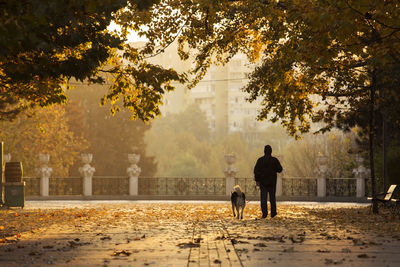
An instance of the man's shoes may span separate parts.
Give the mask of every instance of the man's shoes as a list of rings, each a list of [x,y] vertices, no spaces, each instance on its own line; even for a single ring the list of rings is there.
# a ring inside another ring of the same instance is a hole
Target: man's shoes
[[[262,219],[268,218],[267,217],[268,215],[262,215]]]
[[[277,214],[276,212],[275,214],[271,214],[271,218],[274,218]]]

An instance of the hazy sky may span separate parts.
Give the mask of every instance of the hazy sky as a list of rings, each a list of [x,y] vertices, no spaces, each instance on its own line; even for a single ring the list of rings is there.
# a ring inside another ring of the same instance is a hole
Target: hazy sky
[[[136,32],[132,31],[128,36],[128,42],[135,42],[142,41],[146,41],[146,38],[142,37],[139,37]],[[121,27],[113,22],[112,21],[108,28],[108,30],[112,31],[116,31],[119,32]]]

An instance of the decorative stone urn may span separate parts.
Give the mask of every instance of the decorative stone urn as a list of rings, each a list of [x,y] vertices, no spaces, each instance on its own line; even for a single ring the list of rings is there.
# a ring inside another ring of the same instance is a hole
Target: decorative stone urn
[[[81,156],[82,161],[84,164],[84,166],[79,168],[79,171],[83,178],[83,192],[84,196],[91,196],[92,194],[92,180],[95,169],[94,167],[90,166],[93,156],[93,154],[85,153],[84,152]]]
[[[4,164],[8,162],[10,162],[12,157],[10,153],[6,153],[8,154],[4,154],[3,158],[4,162]]]
[[[356,178],[367,178],[370,171],[371,170],[365,167],[364,168],[363,161],[364,161],[362,157],[357,157],[356,155],[356,162],[358,163],[358,167],[353,169],[353,172]]]
[[[141,158],[140,154],[128,154],[128,160],[130,164],[137,164],[140,160],[140,156]]]
[[[226,195],[228,196],[230,195],[233,188],[234,185],[235,187],[235,178],[237,173],[237,169],[232,165],[234,164],[236,160],[236,156],[233,154],[226,154],[224,158],[228,165],[228,167],[224,169],[223,173],[224,172],[226,180]]]
[[[128,160],[131,165],[127,168],[127,173],[129,177],[129,195],[138,195],[138,178],[141,172],[141,168],[137,165],[140,160],[140,154],[128,154]]]
[[[87,153],[82,153],[81,156],[82,162],[86,165],[90,164],[92,160],[93,156],[93,154]]]
[[[321,154],[320,153],[317,157],[317,161],[318,167],[316,171],[318,176],[324,176],[326,173],[328,169],[328,157]]]
[[[49,196],[49,179],[53,170],[52,168],[48,166],[48,164],[50,159],[50,155],[48,154],[44,154],[40,153],[39,155],[40,167],[38,170],[39,175],[40,179],[40,195],[43,196]]]
[[[50,155],[48,154],[44,154],[40,153],[39,156],[39,160],[42,166],[43,165],[47,165],[50,159]]]
[[[225,155],[225,160],[228,165],[228,167],[224,169],[224,173],[226,177],[235,177],[237,172],[237,169],[232,165],[234,164],[236,160],[236,156],[233,154],[227,154],[229,155]]]

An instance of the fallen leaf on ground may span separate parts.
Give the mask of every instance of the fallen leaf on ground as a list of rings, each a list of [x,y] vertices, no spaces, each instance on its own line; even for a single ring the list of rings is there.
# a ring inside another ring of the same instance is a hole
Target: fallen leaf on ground
[[[116,256],[128,256],[132,254],[133,253],[126,250],[122,250],[120,251],[116,251],[111,255]]]

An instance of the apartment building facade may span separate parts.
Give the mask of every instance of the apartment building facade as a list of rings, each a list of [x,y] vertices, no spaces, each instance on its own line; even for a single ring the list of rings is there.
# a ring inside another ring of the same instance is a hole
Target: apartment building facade
[[[251,103],[246,100],[247,94],[240,89],[248,82],[247,76],[255,66],[250,64],[245,55],[239,54],[231,58],[230,62],[222,66],[212,65],[203,79],[191,90],[187,89],[186,85],[174,84],[177,88],[172,92],[165,93],[161,110],[163,115],[182,112],[190,105],[196,103],[206,114],[210,129],[214,136],[221,136],[229,133],[240,132],[250,143],[253,139],[257,139],[257,135],[271,125],[270,123],[257,121],[256,118],[261,105],[259,101]],[[173,44],[165,50],[165,52],[154,57],[151,62],[166,67],[170,67],[180,71],[188,71],[191,67],[191,62],[187,61],[181,61],[177,53],[177,46]]]

